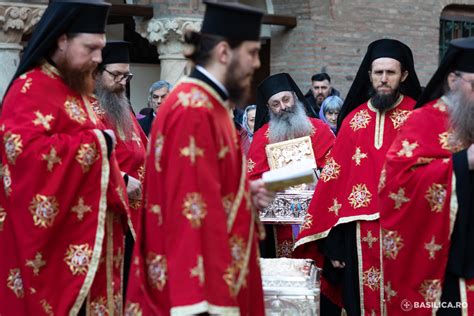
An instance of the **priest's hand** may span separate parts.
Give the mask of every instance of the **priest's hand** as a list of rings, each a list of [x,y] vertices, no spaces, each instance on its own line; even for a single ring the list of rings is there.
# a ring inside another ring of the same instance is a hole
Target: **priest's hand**
[[[141,200],[142,198],[142,189],[141,182],[137,179],[129,175],[128,177],[127,190],[128,195],[129,199],[134,200]]]
[[[332,264],[334,268],[343,268],[345,267],[345,263],[341,261],[337,260],[331,260],[331,264]]]
[[[271,204],[275,196],[275,192],[267,190],[264,185],[263,180],[259,179],[250,182],[250,192],[252,196],[252,200],[253,204],[257,209],[261,209],[266,207]]]
[[[467,158],[468,162],[469,170],[474,170],[474,144],[471,144],[467,151]]]

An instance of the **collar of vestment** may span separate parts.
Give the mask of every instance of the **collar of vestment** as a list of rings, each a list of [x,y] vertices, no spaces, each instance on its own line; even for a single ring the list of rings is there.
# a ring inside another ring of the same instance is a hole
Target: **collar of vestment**
[[[227,90],[222,83],[217,80],[214,76],[203,67],[199,65],[197,65],[193,70],[190,75],[191,78],[197,79],[203,81],[213,88],[225,102],[228,98],[228,94]]]
[[[51,59],[47,58],[42,61],[41,65],[51,72],[60,77],[61,77],[61,75],[57,67],[53,61]]]

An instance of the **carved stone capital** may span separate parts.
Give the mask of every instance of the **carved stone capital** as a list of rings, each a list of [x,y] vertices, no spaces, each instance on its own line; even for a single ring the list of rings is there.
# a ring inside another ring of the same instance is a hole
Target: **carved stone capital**
[[[182,55],[184,41],[183,36],[187,30],[192,30],[199,31],[202,23],[202,19],[194,18],[177,17],[175,18],[154,18],[150,20],[144,21],[140,19],[136,19],[136,30],[140,35],[148,40],[152,44],[157,46],[159,55],[161,60],[166,59],[185,59]]]
[[[31,32],[33,28],[38,22],[46,9],[46,5],[41,5],[6,2],[0,2],[0,42],[7,43],[20,43],[22,36]]]

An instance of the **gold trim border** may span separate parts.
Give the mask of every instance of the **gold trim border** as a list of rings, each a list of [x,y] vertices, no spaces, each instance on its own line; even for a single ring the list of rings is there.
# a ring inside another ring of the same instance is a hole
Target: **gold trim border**
[[[465,279],[463,278],[459,278],[460,295],[460,299],[462,306],[462,316],[468,316],[468,308],[467,295]]]
[[[369,99],[368,103],[368,107],[371,111],[376,113],[376,121],[374,137],[374,146],[376,149],[380,149],[383,145],[384,131],[385,119],[386,113],[396,108],[400,105],[404,98],[404,94],[400,94],[399,98],[397,100],[394,105],[385,111],[381,112],[372,105],[371,99]]]
[[[190,305],[184,306],[172,307],[170,312],[171,316],[180,316],[185,315],[198,314],[207,312],[210,314],[224,315],[235,316],[240,316],[240,311],[238,307],[234,307],[220,306],[209,304],[206,300],[198,303]]]
[[[235,289],[235,293],[237,296],[239,292],[241,287],[245,280],[245,278],[248,273],[248,266],[250,259],[251,252],[253,244],[253,240],[255,227],[255,212],[252,212],[251,215],[250,227],[249,236],[247,242],[247,247],[244,259],[244,264],[240,272]]]
[[[365,315],[364,300],[363,274],[363,260],[361,238],[360,226],[360,222],[358,221],[356,225],[356,241],[358,265],[359,287],[359,295],[360,303],[359,301],[361,311],[361,315]]]
[[[107,304],[108,312],[109,316],[114,316],[114,300],[113,277],[113,264],[114,248],[113,225],[113,213],[107,210],[106,215],[106,275],[106,282]]]
[[[360,215],[348,217],[340,218],[334,226],[325,231],[305,237],[297,241],[294,246],[293,249],[294,250],[298,247],[304,244],[322,239],[327,237],[332,228],[336,227],[338,225],[352,222],[353,221],[357,221],[361,220],[370,221],[374,220],[379,219],[380,215],[379,213],[375,213],[377,214],[365,215]]]
[[[245,192],[245,188],[246,172],[247,168],[246,164],[246,160],[243,156],[242,159],[242,167],[241,174],[238,191],[235,199],[232,205],[231,209],[227,223],[227,232],[231,231],[240,206]]]
[[[454,227],[454,226],[458,211],[458,202],[456,190],[456,178],[454,170],[453,171],[451,186],[451,191],[450,206],[449,204],[450,210],[450,224],[449,235],[451,239],[451,237]]]
[[[110,168],[107,157],[107,147],[105,138],[100,130],[94,129],[93,131],[95,134],[101,150],[102,156],[101,189],[99,203],[98,224],[92,257],[86,276],[75,302],[69,313],[69,315],[73,316],[78,314],[83,303],[89,292],[96,273],[98,268],[105,232],[105,220],[107,204],[107,190],[110,172]]]
[[[204,89],[215,98],[220,102],[219,103],[223,105],[224,108],[230,111],[230,106],[229,106],[227,101],[223,100],[221,96],[209,85],[203,81],[198,79],[196,79],[189,77],[185,77],[178,81],[177,85],[176,83],[176,88],[179,84],[184,83],[192,83],[197,85]]]

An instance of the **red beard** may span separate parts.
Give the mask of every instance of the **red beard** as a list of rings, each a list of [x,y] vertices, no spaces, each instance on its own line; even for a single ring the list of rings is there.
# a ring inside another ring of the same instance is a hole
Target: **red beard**
[[[82,95],[89,95],[93,93],[94,87],[94,73],[97,67],[97,63],[92,63],[86,64],[79,68],[74,67],[70,64],[69,59],[65,58],[62,62],[57,65],[63,79],[68,86],[73,90]]]

